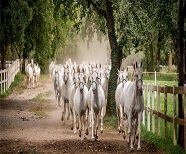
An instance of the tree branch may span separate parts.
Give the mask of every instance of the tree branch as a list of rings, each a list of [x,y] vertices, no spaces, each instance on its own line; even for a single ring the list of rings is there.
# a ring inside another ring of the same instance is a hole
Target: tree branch
[[[94,2],[92,1],[94,0],[87,0],[97,11],[99,14],[104,16],[106,20],[107,17],[106,14],[106,11],[100,8],[98,3]]]
[[[183,22],[184,22],[186,15],[186,0],[185,3],[182,5],[184,5],[183,8]]]

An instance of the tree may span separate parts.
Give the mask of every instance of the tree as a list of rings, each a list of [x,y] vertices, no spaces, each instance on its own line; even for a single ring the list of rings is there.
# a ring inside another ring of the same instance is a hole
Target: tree
[[[179,0],[179,8],[177,24],[177,33],[175,43],[175,49],[177,60],[178,68],[179,78],[178,82],[178,86],[183,86],[186,81],[186,75],[184,73],[186,70],[183,69],[185,69],[183,63],[186,56],[184,52],[184,26],[186,14],[186,0]],[[183,105],[182,96],[180,93],[178,96],[178,102],[179,118],[184,118],[184,114]],[[180,145],[183,147],[184,147],[184,126],[179,125],[178,143]]]
[[[25,30],[27,26],[31,20],[32,16],[32,10],[28,5],[26,1],[22,0],[15,0],[17,1],[11,0],[2,0],[1,3],[1,25],[0,36],[1,46],[0,50],[1,54],[1,61],[2,69],[6,68],[5,67],[6,58],[9,47],[10,49],[13,45],[16,47],[17,51],[23,46],[25,39]]]

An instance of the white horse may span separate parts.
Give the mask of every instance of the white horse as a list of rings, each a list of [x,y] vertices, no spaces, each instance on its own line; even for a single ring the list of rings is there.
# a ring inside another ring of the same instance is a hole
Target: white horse
[[[103,119],[104,113],[103,109],[105,105],[105,95],[103,90],[100,84],[100,73],[96,71],[95,70],[92,74],[92,84],[89,90],[88,97],[88,105],[90,109],[90,111],[91,121],[90,121],[92,128],[92,140],[98,139],[98,133],[99,117],[101,120],[101,132],[103,132]]]
[[[88,135],[88,130],[87,115],[85,114],[89,114],[87,112],[88,108],[87,99],[88,90],[86,86],[85,87],[85,82],[84,69],[82,69],[82,73],[79,74],[78,87],[77,86],[76,91],[74,97],[74,114],[78,115],[77,116],[77,120],[79,121],[79,138],[80,136],[82,141],[85,137],[84,128],[86,128],[86,135]],[[76,118],[74,115],[74,127],[76,127]]]
[[[54,86],[55,96],[57,101],[56,106],[57,107],[62,106],[60,105],[61,101],[62,94],[62,90],[64,83],[64,82],[62,78],[62,72],[59,70],[55,70]]]
[[[123,123],[125,119],[122,118],[125,118],[123,108],[124,110],[124,105],[122,101],[121,100],[122,91],[123,91],[125,84],[128,80],[128,67],[127,69],[123,71],[119,71],[120,76],[118,76],[118,78],[120,77],[119,82],[120,80],[120,82],[117,87],[115,93],[116,109],[116,111],[118,119],[118,130],[120,134],[121,131],[121,127],[123,127]],[[124,132],[124,139],[125,137],[125,130]]]
[[[34,71],[33,66],[31,63],[27,65],[25,69],[26,74],[27,78],[27,83],[28,81],[27,85],[27,88],[29,88],[33,87],[34,89]],[[32,87],[31,85],[32,83]]]
[[[64,67],[64,72],[63,77],[64,85],[62,89],[62,99],[64,103],[64,108],[62,108],[62,115],[61,120],[63,121],[64,119],[65,114],[67,117],[67,121],[69,118],[69,114],[70,116],[69,109],[69,94],[71,87],[73,84],[72,76],[71,76],[69,71],[69,67],[70,66],[66,65]]]
[[[138,138],[138,144],[137,148],[138,150],[141,149],[140,142],[141,124],[142,119],[142,115],[144,108],[144,100],[142,88],[143,82],[142,75],[143,77],[142,70],[142,63],[139,67],[136,62],[136,64],[134,66],[134,80],[133,82],[129,81],[126,82],[123,90],[121,100],[124,104],[124,112],[126,113],[129,126],[128,131],[130,146],[131,150],[135,149],[134,148],[133,144],[134,144],[135,137]],[[136,129],[137,127],[137,131],[136,133]]]
[[[40,68],[38,64],[34,64],[34,73],[36,84],[37,87],[39,85],[40,75]]]
[[[69,91],[69,110],[70,114],[71,126],[71,130],[74,130],[74,135],[76,132],[76,128],[77,128],[74,124],[74,118],[76,118],[76,115],[74,111],[74,97],[77,87],[78,87],[79,73],[77,73],[77,72],[74,68],[73,79],[73,83]]]

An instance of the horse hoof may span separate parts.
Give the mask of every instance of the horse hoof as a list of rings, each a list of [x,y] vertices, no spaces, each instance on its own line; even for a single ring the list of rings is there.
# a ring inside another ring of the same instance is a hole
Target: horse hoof
[[[126,139],[126,135],[123,135],[123,139]]]
[[[131,148],[130,150],[131,152],[134,151],[134,148]]]
[[[97,135],[95,136],[96,140],[98,140],[98,136]]]
[[[89,133],[88,129],[86,129],[86,135],[90,134]]]
[[[92,137],[92,141],[95,141],[95,138]]]
[[[71,127],[71,130],[73,130],[73,127]]]
[[[101,130],[101,133],[103,133],[103,130]]]
[[[138,140],[139,139],[139,135],[136,135],[136,139]]]
[[[141,150],[141,147],[137,147],[137,150]]]

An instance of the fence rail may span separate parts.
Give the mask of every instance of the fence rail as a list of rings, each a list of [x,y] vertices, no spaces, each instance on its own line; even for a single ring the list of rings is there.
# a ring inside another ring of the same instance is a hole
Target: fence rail
[[[0,93],[5,93],[3,92],[7,91],[11,84],[14,80],[16,74],[20,71],[21,61],[20,59],[16,59],[11,65],[11,66],[3,70],[0,70]]]
[[[155,84],[149,85],[151,84],[145,85],[144,83],[143,87],[145,95],[147,92],[147,106],[145,106],[145,109],[143,113],[143,124],[146,125],[147,122],[147,125],[147,130],[150,131],[152,130],[152,133],[155,133],[155,128],[157,129],[157,133],[159,137],[161,133],[160,130],[161,127],[160,122],[160,118],[164,120],[164,136],[166,140],[168,137],[168,123],[166,122],[169,122],[173,124],[173,144],[176,145],[177,145],[177,133],[178,135],[177,129],[177,125],[184,125],[184,146],[186,151],[186,83],[183,87],[179,86],[180,87],[175,86],[171,87],[166,85],[165,86],[153,85]],[[177,111],[177,106],[178,106],[176,98],[178,94],[182,94],[184,96],[183,99],[184,115],[184,119],[178,118]],[[166,94],[172,94],[172,98],[173,102],[172,104],[173,114],[170,116],[167,111],[168,107],[168,95]],[[161,102],[160,95],[161,93],[164,94],[164,98],[163,107],[164,108],[163,113],[160,111],[160,106]],[[155,92],[157,92],[157,102],[155,102]],[[157,116],[157,126],[155,126],[155,116]],[[146,123],[145,118],[145,114],[147,117],[147,121]],[[156,106],[156,110],[155,107],[155,103],[157,103]]]

